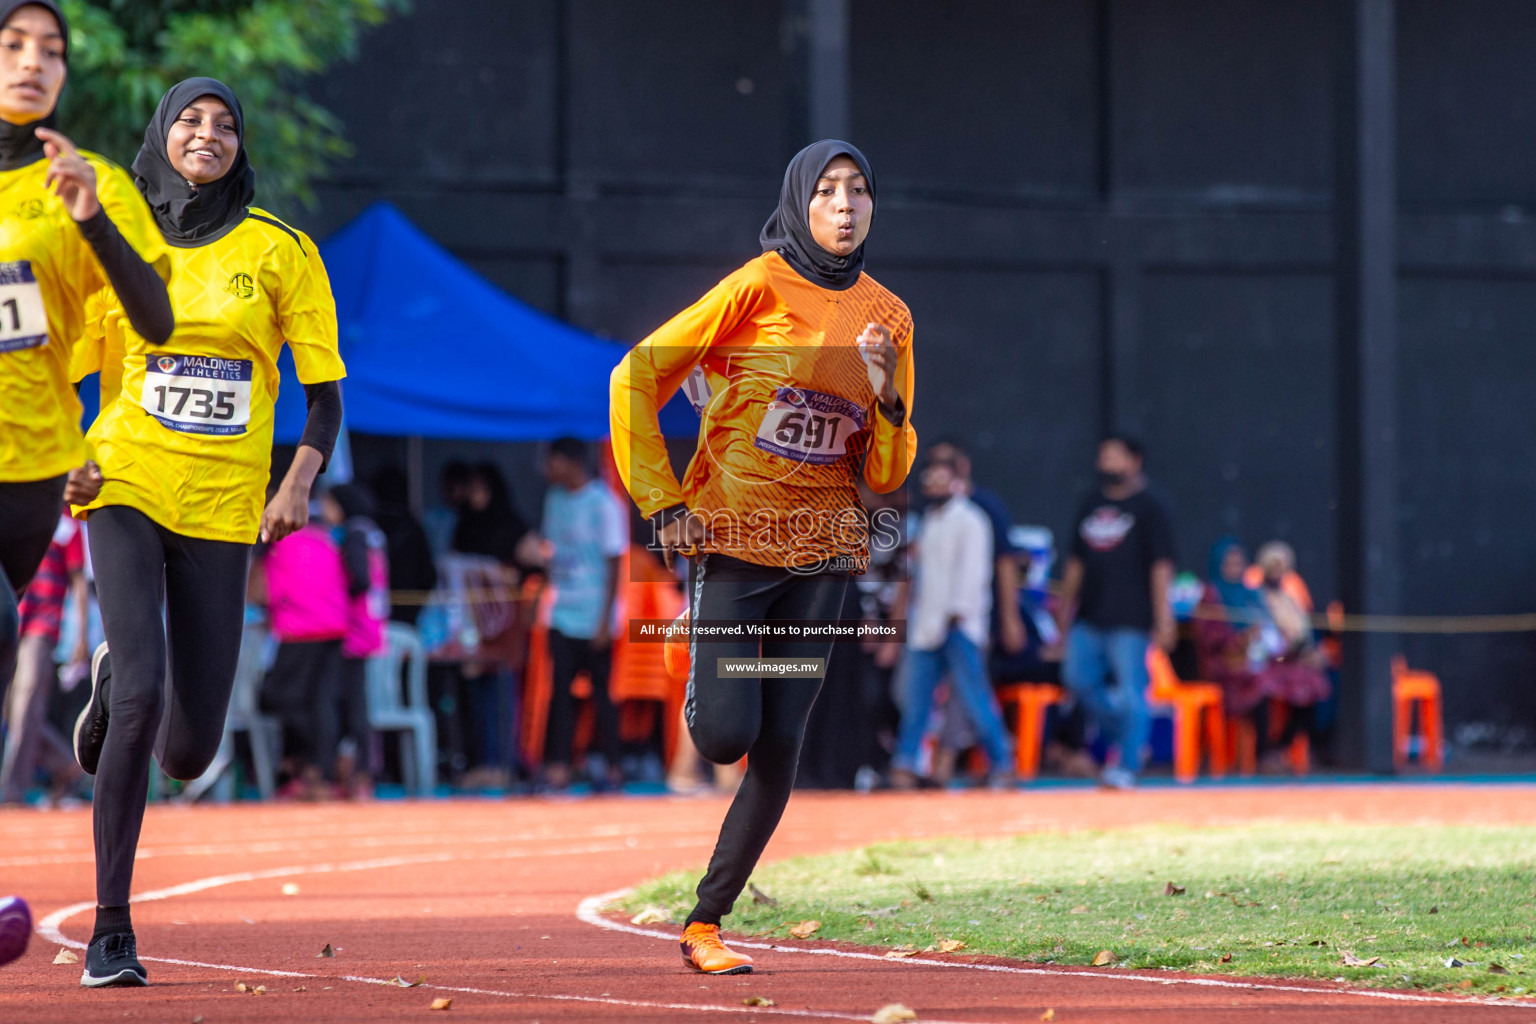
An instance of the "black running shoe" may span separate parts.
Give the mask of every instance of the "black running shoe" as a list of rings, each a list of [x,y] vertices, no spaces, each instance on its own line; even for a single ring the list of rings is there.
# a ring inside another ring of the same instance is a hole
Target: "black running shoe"
[[[136,957],[136,941],[133,932],[125,932],[106,935],[92,942],[88,948],[85,969],[81,978],[81,986],[88,987],[131,986],[147,986],[147,972]]]
[[[96,774],[108,727],[109,686],[111,675],[110,657],[107,645],[103,642],[94,653],[91,666],[92,698],[79,715],[74,728],[73,743],[76,758],[83,770],[90,775]]]

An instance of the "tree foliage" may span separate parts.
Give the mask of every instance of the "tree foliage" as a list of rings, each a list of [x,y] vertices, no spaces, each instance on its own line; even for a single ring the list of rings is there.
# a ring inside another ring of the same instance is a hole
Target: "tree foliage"
[[[246,120],[246,144],[258,175],[260,202],[265,206],[314,205],[312,182],[351,151],[338,118],[304,94],[304,80],[345,59],[355,59],[361,34],[409,7],[410,0],[63,0],[71,29],[69,77],[60,109],[60,125],[79,144],[126,165],[132,162],[159,97],[174,83],[200,74],[224,80],[240,98]]]

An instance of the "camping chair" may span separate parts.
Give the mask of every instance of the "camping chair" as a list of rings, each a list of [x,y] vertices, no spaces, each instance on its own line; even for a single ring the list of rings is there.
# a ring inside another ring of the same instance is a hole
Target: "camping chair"
[[[368,660],[366,667],[367,704],[369,725],[376,733],[399,732],[403,781],[418,796],[431,796],[436,789],[437,769],[437,742],[434,716],[428,700],[426,682],[426,660],[423,646],[415,629],[400,623],[389,622],[385,630],[386,647]],[[405,702],[401,698],[402,662],[406,671]]]

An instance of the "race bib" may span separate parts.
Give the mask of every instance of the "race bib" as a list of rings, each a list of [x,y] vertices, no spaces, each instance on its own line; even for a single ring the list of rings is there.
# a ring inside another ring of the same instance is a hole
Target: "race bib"
[[[814,465],[828,465],[845,456],[847,439],[864,426],[864,411],[849,400],[837,396],[802,388],[779,387],[767,409],[758,429],[755,446],[776,455]]]
[[[0,262],[0,354],[44,346],[48,341],[48,329],[45,310],[40,290],[29,260]]]
[[[165,427],[182,432],[212,435],[232,435],[244,433],[249,422],[253,361],[191,355],[152,355],[147,356],[147,368],[141,395],[141,406]]]

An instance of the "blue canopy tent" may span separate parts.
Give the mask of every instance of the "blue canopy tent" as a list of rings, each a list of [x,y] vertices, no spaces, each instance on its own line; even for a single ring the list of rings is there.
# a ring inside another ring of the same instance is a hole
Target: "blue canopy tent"
[[[595,337],[536,310],[496,288],[433,241],[391,205],[377,202],[320,246],[337,304],[342,354],[348,369],[344,397],[348,429],[371,434],[499,441],[539,441],[567,435],[593,440],[608,435],[608,375],[628,346]],[[296,443],[303,429],[305,406],[290,354],[284,350],[275,435],[277,443]],[[694,437],[699,420],[681,394],[661,412],[663,434]]]

